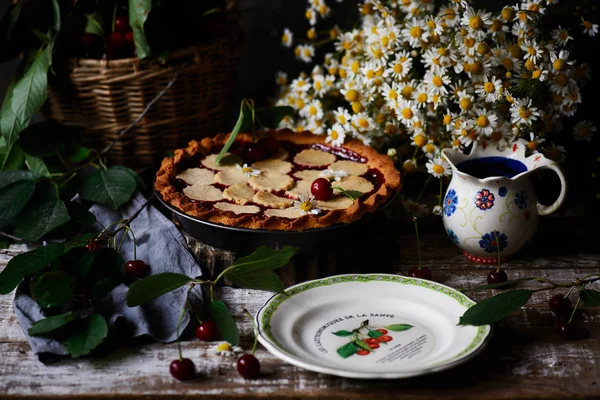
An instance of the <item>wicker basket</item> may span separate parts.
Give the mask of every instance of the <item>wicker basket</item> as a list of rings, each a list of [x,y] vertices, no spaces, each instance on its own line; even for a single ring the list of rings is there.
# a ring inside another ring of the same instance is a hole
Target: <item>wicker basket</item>
[[[156,102],[142,119],[116,143],[108,155],[109,162],[128,166],[137,170],[157,164],[168,151],[186,145],[190,139],[214,134],[226,130],[237,82],[237,67],[239,62],[241,37],[238,31],[205,44],[174,52],[164,64],[134,58],[115,60],[73,59],[66,60],[65,71],[57,68],[58,73],[50,78],[48,90],[48,101],[42,112],[45,118],[70,126],[82,128],[84,135],[84,144],[100,150],[113,141],[119,133],[140,115],[148,103],[179,73],[173,86]]]

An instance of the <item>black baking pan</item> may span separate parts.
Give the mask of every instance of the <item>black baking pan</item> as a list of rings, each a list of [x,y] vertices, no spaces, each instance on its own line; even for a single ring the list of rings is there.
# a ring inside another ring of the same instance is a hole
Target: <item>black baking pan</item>
[[[220,249],[234,251],[241,254],[252,252],[258,247],[263,245],[278,249],[285,246],[292,246],[298,248],[297,254],[303,254],[316,252],[322,249],[330,249],[346,245],[370,233],[367,231],[374,228],[369,223],[389,205],[393,202],[397,194],[392,195],[388,200],[373,213],[367,213],[360,220],[347,224],[339,224],[324,228],[311,229],[303,231],[280,231],[258,230],[232,227],[201,220],[188,215],[163,200],[158,192],[156,197],[165,209],[171,212],[186,233],[204,243]]]

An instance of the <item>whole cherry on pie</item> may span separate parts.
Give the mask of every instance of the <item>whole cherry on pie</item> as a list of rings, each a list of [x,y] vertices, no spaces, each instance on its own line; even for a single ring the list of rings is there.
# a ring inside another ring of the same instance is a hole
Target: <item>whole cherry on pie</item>
[[[329,180],[325,178],[319,178],[314,180],[311,186],[311,193],[317,201],[318,200],[325,201],[330,200],[333,195],[333,190],[331,184]]]

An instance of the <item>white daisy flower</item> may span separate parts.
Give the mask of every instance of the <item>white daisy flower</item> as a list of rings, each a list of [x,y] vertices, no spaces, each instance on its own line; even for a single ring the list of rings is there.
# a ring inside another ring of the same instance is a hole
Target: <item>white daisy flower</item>
[[[475,123],[474,127],[481,135],[488,136],[492,133],[497,124],[498,117],[494,111],[483,108],[478,108],[474,110],[474,117]]]
[[[351,124],[360,132],[368,132],[374,129],[376,125],[372,118],[368,116],[365,112],[361,112],[352,116]]]
[[[288,77],[286,73],[282,71],[277,71],[276,76],[276,82],[279,86],[283,86],[287,85],[288,79]]]
[[[325,78],[322,74],[315,74],[313,78],[313,87],[314,93],[316,96],[320,96],[324,95],[328,88]]]
[[[573,40],[573,37],[570,36],[567,30],[567,29],[562,28],[559,24],[558,28],[551,31],[551,36],[554,41],[558,44],[563,46],[566,45],[569,40]]]
[[[389,68],[384,71],[383,77],[393,76],[392,77],[401,79],[408,75],[412,68],[412,59],[408,51],[403,51],[396,54],[396,59],[388,64]]]
[[[557,56],[555,52],[550,52],[550,60],[552,64],[553,69],[558,72],[559,71],[563,71],[568,65],[572,65],[576,64],[574,60],[568,60],[570,53],[566,50],[561,50]]]
[[[214,350],[215,353],[221,356],[228,357],[234,356],[235,354],[242,353],[243,351],[241,347],[237,346],[233,346],[229,343],[227,342],[222,342],[215,347]]]
[[[451,169],[449,164],[444,159],[440,157],[436,157],[428,161],[426,165],[428,173],[432,174],[436,178],[442,178],[440,177],[451,175]]]
[[[406,41],[413,47],[418,48],[421,46],[421,41],[427,41],[430,35],[429,31],[426,24],[424,20],[414,18],[406,23],[404,28],[401,32],[402,38]]]
[[[282,45],[289,48],[292,45],[293,41],[293,33],[287,28],[285,28],[282,35],[281,40]]]
[[[333,112],[336,122],[343,126],[347,130],[350,126],[351,121],[352,117],[350,113],[346,109],[342,107],[339,107]]]
[[[411,101],[403,101],[405,100],[399,102],[398,106],[396,109],[396,114],[398,119],[408,127],[411,127],[413,122],[418,121],[420,114],[417,107],[415,103]]]
[[[490,79],[486,76],[484,78],[484,82],[476,86],[475,91],[478,95],[484,99],[484,101],[489,103],[497,101],[501,96],[502,85],[502,81],[494,76]]]
[[[299,115],[305,118],[310,119],[316,119],[320,120],[323,119],[324,114],[320,100],[316,99],[309,103],[303,108],[299,111]]]
[[[236,164],[237,169],[241,170],[246,178],[249,178],[253,176],[257,176],[261,174],[261,171],[250,167],[245,163],[242,167],[240,164]]]
[[[485,38],[486,34],[484,29],[491,25],[491,13],[480,10],[475,11],[471,6],[467,5],[465,8],[461,21],[461,25],[468,27],[469,32],[474,35],[476,39],[481,40]]]
[[[436,70],[430,70],[425,74],[424,79],[425,83],[427,84],[429,93],[440,94],[445,95],[448,93],[447,89],[445,85],[449,85],[450,79],[442,69],[438,69]]]
[[[310,80],[306,78],[300,77],[298,77],[292,81],[291,86],[290,84],[290,89],[295,92],[306,92],[310,90],[311,86]]]
[[[540,114],[537,107],[532,107],[532,100],[529,98],[522,99],[515,99],[513,104],[510,109],[511,117],[511,122],[516,125],[522,124],[531,125],[533,121],[537,120]]]
[[[326,143],[330,143],[332,146],[337,147],[341,146],[345,140],[345,132],[344,128],[341,124],[337,123],[332,126],[332,127],[327,129],[327,136],[325,140]]]
[[[321,213],[322,210],[316,206],[313,200],[300,194],[300,198],[294,202],[294,207],[299,207],[303,215],[310,214],[316,215]]]
[[[311,44],[306,44],[304,45],[298,45],[295,50],[295,54],[297,58],[306,63],[310,63],[315,54],[315,49],[313,45]]]
[[[587,34],[592,37],[594,37],[598,32],[598,24],[594,24],[592,23],[588,20],[586,20],[582,17],[581,19],[582,21],[580,25],[583,27],[583,34]]]
[[[532,131],[530,134],[530,139],[527,144],[528,149],[532,151],[532,153],[538,153],[538,149],[540,144],[545,142],[547,140],[546,139],[538,137]]]
[[[327,169],[320,172],[319,176],[330,180],[340,181],[343,178],[349,176],[349,175],[346,171],[342,170],[337,170]]]
[[[589,120],[584,120],[576,124],[573,130],[573,134],[575,141],[584,141],[591,142],[592,138],[597,131],[597,127]]]
[[[535,64],[542,58],[543,52],[542,48],[536,43],[535,39],[529,39],[524,41],[520,47],[524,52],[524,59],[529,60]]]
[[[439,205],[435,205],[432,211],[432,214],[437,216],[441,216],[443,212],[443,207]]]

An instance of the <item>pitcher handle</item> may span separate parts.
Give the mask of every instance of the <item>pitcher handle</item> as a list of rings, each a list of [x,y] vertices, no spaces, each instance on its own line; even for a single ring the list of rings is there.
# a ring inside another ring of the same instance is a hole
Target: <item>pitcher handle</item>
[[[558,176],[560,180],[561,185],[561,189],[560,193],[558,197],[554,203],[550,205],[544,205],[538,202],[537,205],[538,215],[548,215],[553,213],[561,206],[565,199],[567,187],[566,179],[564,173],[558,165],[553,162],[547,164],[538,166],[538,169],[549,169],[555,172]]]

